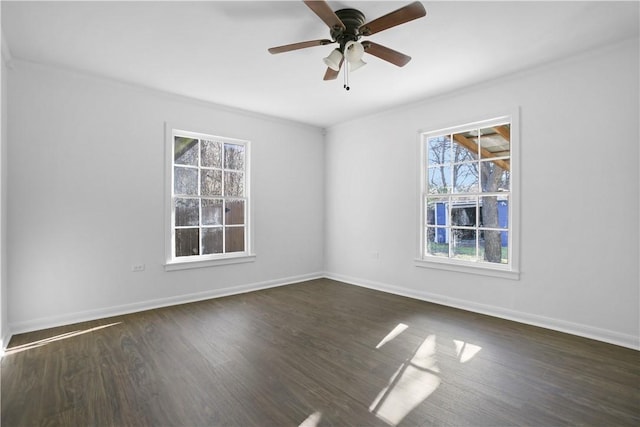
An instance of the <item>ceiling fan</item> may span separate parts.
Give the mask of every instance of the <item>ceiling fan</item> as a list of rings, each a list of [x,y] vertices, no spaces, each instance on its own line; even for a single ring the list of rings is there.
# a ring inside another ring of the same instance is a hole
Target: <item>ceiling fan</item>
[[[394,50],[370,41],[358,42],[362,36],[368,36],[413,20],[425,16],[427,11],[419,1],[414,2],[374,20],[365,23],[365,15],[358,10],[349,8],[333,11],[325,0],[304,0],[305,4],[330,28],[331,39],[324,39],[305,41],[271,48],[267,50],[272,54],[276,54],[310,47],[327,45],[335,43],[339,44],[324,61],[328,67],[324,76],[324,80],[335,80],[346,58],[348,64],[345,75],[366,64],[362,59],[364,53],[370,54],[400,67],[404,66],[410,61],[411,57]],[[349,89],[347,81],[344,88]]]

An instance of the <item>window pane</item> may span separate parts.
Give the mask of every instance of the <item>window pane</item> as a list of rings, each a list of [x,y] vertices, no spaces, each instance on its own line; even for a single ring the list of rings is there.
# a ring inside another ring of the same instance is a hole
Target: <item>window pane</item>
[[[456,193],[460,193],[477,192],[479,179],[478,178],[477,162],[469,163],[458,164],[453,167],[454,171],[453,180],[453,191]]]
[[[199,255],[199,228],[191,228],[187,229],[175,229],[175,247],[176,257]]]
[[[477,232],[475,230],[461,229],[452,229],[452,233],[454,242],[452,252],[453,258],[474,261],[477,259],[476,254],[476,236]]]
[[[223,253],[223,241],[222,228],[203,228],[202,231],[203,235],[202,240],[203,254]]]
[[[451,166],[437,166],[428,168],[428,190],[429,194],[445,194],[451,192],[450,184],[451,178]]]
[[[444,258],[440,262],[447,262],[446,258],[451,258],[451,264],[465,264],[470,263],[487,268],[486,262],[508,264],[508,234],[512,225],[509,220],[511,195],[511,125],[507,119],[503,118],[457,128],[461,130],[448,135],[426,134],[423,140],[425,153],[422,165],[425,177],[422,183],[423,196],[423,218],[422,231],[424,238],[423,257],[434,256]]]
[[[497,164],[499,164],[507,168],[509,167],[509,162],[505,160],[495,161],[485,161],[480,163],[482,187],[482,191],[485,192],[510,191],[510,172]]]
[[[453,134],[454,141],[453,148],[453,162],[461,162],[477,160],[478,158],[478,146],[474,132],[466,132],[466,133]]]
[[[222,218],[223,200],[219,199],[202,199],[202,225],[223,225]]]
[[[221,143],[215,141],[201,140],[201,166],[205,167],[209,167],[222,168],[222,150]]]
[[[481,226],[489,228],[508,228],[509,208],[509,200],[507,196],[485,196],[480,198]]]
[[[441,136],[433,137],[427,139],[428,161],[429,166],[439,164],[446,164],[451,163],[451,140],[449,135],[445,135]]]
[[[498,181],[498,191],[502,191],[509,192],[510,190],[510,175],[511,175],[509,170],[503,170]]]
[[[208,254],[207,259],[217,259],[227,253],[234,253],[240,255],[247,252],[248,224],[249,224],[247,167],[249,162],[249,142],[173,130],[173,141],[169,141],[170,146],[167,155],[172,168],[171,194],[169,199],[172,206],[171,212],[173,223],[166,235],[173,246],[174,257],[197,257]]]
[[[198,170],[193,168],[175,167],[174,170],[174,194],[181,195],[197,195],[198,187]]]
[[[430,255],[448,257],[449,255],[449,248],[447,232],[447,228],[438,228],[428,227],[426,233],[425,240],[426,252]]]
[[[199,226],[199,212],[198,199],[193,199],[177,198],[175,201],[175,226]]]
[[[222,196],[222,170],[207,170],[203,169],[201,172],[201,196]]]
[[[490,128],[481,129],[480,143],[481,149],[481,158],[502,157],[506,157],[510,156],[509,125],[506,125],[501,125]]]
[[[482,238],[480,241],[480,247],[481,259],[487,262],[496,263],[501,263],[505,264],[508,263],[508,234],[506,231],[488,230],[482,230],[481,233]]]
[[[225,252],[244,252],[244,227],[230,227],[225,229],[226,248]]]
[[[426,216],[425,220],[427,225],[447,225],[448,205],[448,198],[428,198],[426,202]]]
[[[197,166],[198,164],[198,139],[182,137],[176,136],[174,140],[174,163],[177,164]]]
[[[477,211],[476,206],[477,202],[477,198],[473,197],[456,197],[451,199],[451,225],[455,226],[476,227],[477,225]]]
[[[225,166],[224,164],[225,169],[244,170],[244,160],[245,148],[243,145],[229,144],[224,144]]]
[[[226,204],[225,215],[226,217],[224,222],[228,225],[240,225],[244,224],[245,204],[244,200],[228,200]]]
[[[241,172],[231,172],[225,171],[224,174],[225,187],[224,196],[244,196],[244,174]]]

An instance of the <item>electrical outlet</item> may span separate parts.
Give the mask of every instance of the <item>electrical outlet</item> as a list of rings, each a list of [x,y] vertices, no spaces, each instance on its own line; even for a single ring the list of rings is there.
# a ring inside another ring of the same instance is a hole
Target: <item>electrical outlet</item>
[[[132,265],[131,270],[133,272],[141,272],[145,270],[145,265],[143,264],[134,264],[136,265]]]

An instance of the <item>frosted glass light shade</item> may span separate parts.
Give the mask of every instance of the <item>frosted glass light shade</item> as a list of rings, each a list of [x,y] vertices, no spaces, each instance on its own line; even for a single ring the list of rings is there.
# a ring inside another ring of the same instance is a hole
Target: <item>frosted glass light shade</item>
[[[361,60],[365,52],[364,48],[360,42],[349,41],[345,46],[345,56],[347,60],[351,63],[357,62]]]
[[[358,60],[357,62],[349,62],[349,68],[352,72],[358,69],[367,64],[367,63],[362,60]]]
[[[323,58],[324,63],[330,68],[335,71],[339,71],[340,67],[340,64],[343,58],[343,56],[339,49],[334,49],[330,54],[328,57]]]

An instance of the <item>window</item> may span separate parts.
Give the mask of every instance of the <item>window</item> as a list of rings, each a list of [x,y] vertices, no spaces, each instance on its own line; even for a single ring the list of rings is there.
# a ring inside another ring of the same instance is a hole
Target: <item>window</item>
[[[514,161],[515,125],[512,115],[421,134],[421,189],[420,260],[441,268],[444,264],[449,269],[463,270],[467,267],[510,272],[516,272],[514,244],[515,240],[517,200],[514,183]]]
[[[171,165],[168,172],[170,193],[169,231],[167,249],[167,264],[238,259],[250,255],[249,222],[249,142],[245,141],[173,129],[167,149]]]

